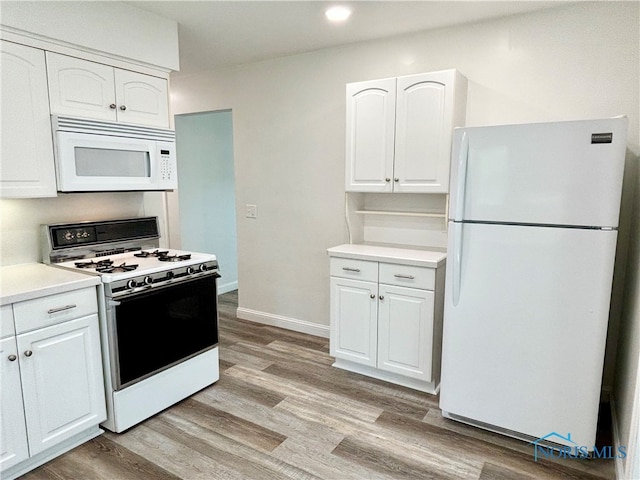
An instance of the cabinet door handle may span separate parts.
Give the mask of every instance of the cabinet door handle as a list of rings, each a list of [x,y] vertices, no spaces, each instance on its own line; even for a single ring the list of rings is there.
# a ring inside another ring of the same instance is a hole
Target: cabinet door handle
[[[117,107],[118,106],[114,103],[113,103],[109,105],[109,108],[112,109],[116,109]]]
[[[394,277],[399,278],[407,279],[411,279],[411,280],[415,279],[415,277],[411,275],[397,274],[395,274]]]
[[[360,269],[348,267],[342,267],[342,268],[344,271],[355,272],[357,273],[360,272]]]
[[[375,294],[370,294],[370,298],[373,299],[375,299]]]
[[[389,178],[385,178],[386,183],[387,182],[390,182],[392,180]]]
[[[13,354],[12,354],[8,356],[8,360],[12,362],[16,360],[17,358],[17,356]]]
[[[384,296],[380,295],[379,298],[380,300],[384,300]]]
[[[399,178],[394,178],[394,182],[399,182]]]
[[[122,105],[118,108],[120,108],[120,110],[125,111],[127,107],[124,105]]]
[[[31,357],[33,354],[34,353],[30,350],[28,350],[24,352],[24,355],[27,357]]]
[[[48,314],[52,314],[71,309],[78,307],[76,306],[78,305],[72,304],[64,306],[55,308],[54,308],[47,310]]]

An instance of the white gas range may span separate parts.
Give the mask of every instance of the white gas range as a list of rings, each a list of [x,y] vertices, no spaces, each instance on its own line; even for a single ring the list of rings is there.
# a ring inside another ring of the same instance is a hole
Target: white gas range
[[[216,381],[219,377],[218,354],[217,293],[218,264],[215,255],[164,249],[159,248],[159,232],[156,217],[49,225],[43,227],[43,260],[55,266],[100,276],[102,282],[99,301],[108,416],[102,426],[115,432],[121,432]]]

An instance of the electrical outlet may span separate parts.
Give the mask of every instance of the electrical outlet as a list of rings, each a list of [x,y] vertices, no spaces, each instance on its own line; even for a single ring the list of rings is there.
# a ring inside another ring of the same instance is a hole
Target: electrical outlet
[[[249,218],[257,218],[257,206],[255,205],[250,204],[246,204],[246,217]]]

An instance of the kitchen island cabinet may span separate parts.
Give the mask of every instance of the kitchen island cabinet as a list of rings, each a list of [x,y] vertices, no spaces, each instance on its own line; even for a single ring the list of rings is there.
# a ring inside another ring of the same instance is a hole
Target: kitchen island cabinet
[[[0,454],[0,471],[3,479],[15,478],[70,449],[102,433],[98,426],[106,417],[96,289],[99,278],[37,264],[1,268],[0,273],[2,284],[0,359],[2,375],[0,379],[2,432]],[[8,286],[8,279],[16,280]]]
[[[431,251],[349,244],[329,249],[330,261],[331,305],[330,352],[336,359],[334,366],[434,394],[439,388],[445,254]]]

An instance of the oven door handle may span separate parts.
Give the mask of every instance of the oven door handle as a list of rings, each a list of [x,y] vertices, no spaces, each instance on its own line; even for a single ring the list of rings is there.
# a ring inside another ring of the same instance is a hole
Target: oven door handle
[[[120,306],[122,302],[110,299],[108,301],[108,306],[111,307]]]

